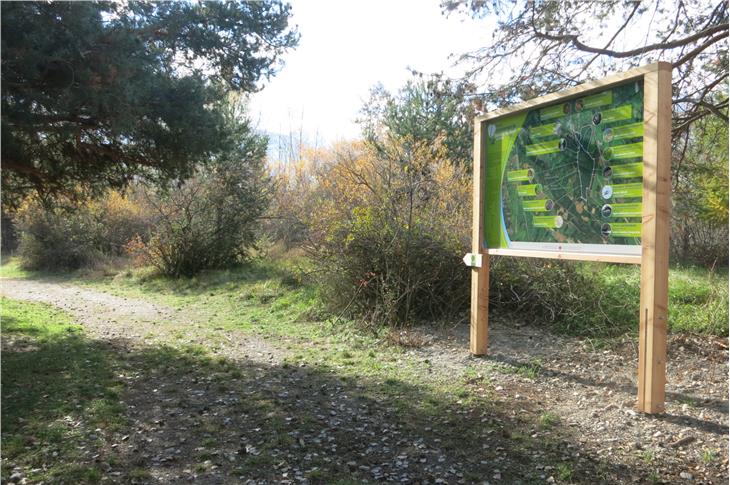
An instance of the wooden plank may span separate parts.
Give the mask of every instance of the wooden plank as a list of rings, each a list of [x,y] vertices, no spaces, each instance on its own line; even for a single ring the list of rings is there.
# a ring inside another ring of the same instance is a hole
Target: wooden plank
[[[481,122],[475,122],[474,132],[473,191],[472,253],[482,254],[482,266],[477,268],[472,268],[470,330],[470,350],[473,355],[486,355],[488,346],[488,308],[489,286],[489,258],[482,246],[482,239],[483,177],[483,167],[485,151],[484,134]]]
[[[671,63],[655,63],[655,69],[644,75],[644,139],[642,249],[640,309],[638,384],[637,409],[647,413],[659,413],[664,411],[666,372],[666,348],[668,308],[668,281],[671,173]]]
[[[470,350],[473,355],[477,356],[486,355],[488,348],[488,310],[489,288],[489,255],[485,253],[482,257],[482,266],[477,268],[472,268],[471,320],[470,329]]]
[[[476,117],[475,122],[490,120],[526,109],[534,109],[560,101],[562,101],[567,97],[574,97],[582,94],[586,95],[592,92],[603,90],[612,86],[634,80],[640,80],[646,73],[656,72],[660,65],[665,63],[653,63],[609,76],[603,79],[587,82],[575,87],[558,92],[552,93],[504,108],[494,110],[481,116]]]
[[[577,252],[522,249],[498,248],[486,250],[489,255],[511,256],[567,260],[595,261],[602,262],[618,263],[641,264],[642,259],[642,255],[629,255],[601,253]]]

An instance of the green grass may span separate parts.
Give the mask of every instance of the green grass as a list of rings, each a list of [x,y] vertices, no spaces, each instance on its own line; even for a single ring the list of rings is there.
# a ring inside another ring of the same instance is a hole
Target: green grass
[[[197,315],[212,317],[214,324],[229,329],[238,328],[271,335],[306,336],[309,331],[298,332],[297,323],[327,320],[327,314],[321,301],[319,289],[301,276],[312,269],[311,263],[304,258],[292,260],[257,260],[247,265],[227,270],[205,272],[195,277],[175,279],[159,277],[149,268],[126,270],[116,273],[98,273],[92,278],[82,272],[70,275],[46,274],[25,271],[20,267],[17,257],[5,261],[0,269],[2,277],[22,278],[42,276],[67,279],[105,291],[125,296],[150,299],[178,309],[183,307]],[[597,338],[612,337],[637,331],[639,310],[640,268],[634,265],[578,263],[578,271],[592,282],[591,294],[579,294],[584,288],[570,287],[579,297],[568,301],[581,301],[587,304],[574,313],[569,307],[551,328],[559,333]],[[696,333],[721,336],[728,335],[728,271],[724,269],[712,272],[700,267],[674,267],[670,269],[669,290],[669,331],[676,333]]]
[[[551,412],[544,412],[538,417],[538,422],[541,428],[548,429],[554,427],[560,423],[560,419],[558,415]]]
[[[12,257],[10,258],[3,258],[2,263],[0,266],[0,277],[9,278],[26,278],[32,275],[33,273],[28,271],[21,268],[20,261],[19,257]]]
[[[714,449],[703,449],[700,457],[702,462],[703,463],[707,465],[713,462],[717,459],[718,455],[718,452]]]
[[[123,385],[115,378],[114,369],[116,365],[113,356],[99,346],[85,339],[81,327],[77,325],[65,314],[40,304],[23,303],[2,298],[0,319],[3,337],[2,368],[2,420],[3,476],[9,476],[11,463],[33,470],[27,477],[35,481],[55,481],[61,477],[68,482],[92,483],[101,479],[101,472],[86,461],[80,445],[85,448],[101,446],[104,434],[116,432],[123,423],[118,395]]]
[[[568,482],[572,480],[574,472],[572,466],[568,463],[559,463],[556,467],[557,474],[558,473],[559,480]]]
[[[670,269],[669,284],[669,315],[668,322],[670,333],[696,333],[721,336],[728,336],[728,270],[712,271],[697,267],[674,267]],[[581,272],[589,276],[597,286],[593,310],[597,318],[587,319],[585,327],[578,322],[568,333],[591,336],[614,336],[629,332],[635,332],[638,325],[640,286],[640,266],[586,263],[581,266]]]

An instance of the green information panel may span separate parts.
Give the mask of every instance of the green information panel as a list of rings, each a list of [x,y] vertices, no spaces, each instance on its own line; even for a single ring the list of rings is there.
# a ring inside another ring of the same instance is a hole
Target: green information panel
[[[635,81],[581,97],[567,98],[545,107],[517,112],[486,122],[486,149],[484,211],[484,240],[486,248],[504,248],[603,252],[621,254],[639,254],[642,222],[643,96],[643,83]]]

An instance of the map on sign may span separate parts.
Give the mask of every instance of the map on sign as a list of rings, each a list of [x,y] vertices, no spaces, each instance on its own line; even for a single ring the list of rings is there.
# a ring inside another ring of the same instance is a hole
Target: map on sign
[[[638,254],[640,246],[642,208],[643,112],[643,87],[641,82],[633,82],[585,96],[565,99],[545,107],[517,112],[486,122],[485,210],[484,232],[486,248],[534,248],[558,250],[583,250]]]

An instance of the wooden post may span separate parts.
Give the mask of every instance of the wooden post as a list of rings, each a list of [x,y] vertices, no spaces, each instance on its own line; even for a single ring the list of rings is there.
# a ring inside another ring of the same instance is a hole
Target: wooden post
[[[485,150],[484,135],[481,121],[476,120],[474,132],[473,191],[473,197],[472,254],[482,254],[482,263],[480,267],[472,267],[470,335],[470,350],[473,355],[486,355],[488,346],[488,308],[489,286],[489,256],[482,246],[483,196],[483,159]]]
[[[641,240],[642,248],[640,306],[638,385],[637,409],[647,413],[659,413],[664,411],[666,372],[666,349],[668,305],[668,281],[671,174],[671,64],[662,62],[655,64],[656,69],[644,74],[644,113],[643,212]]]

